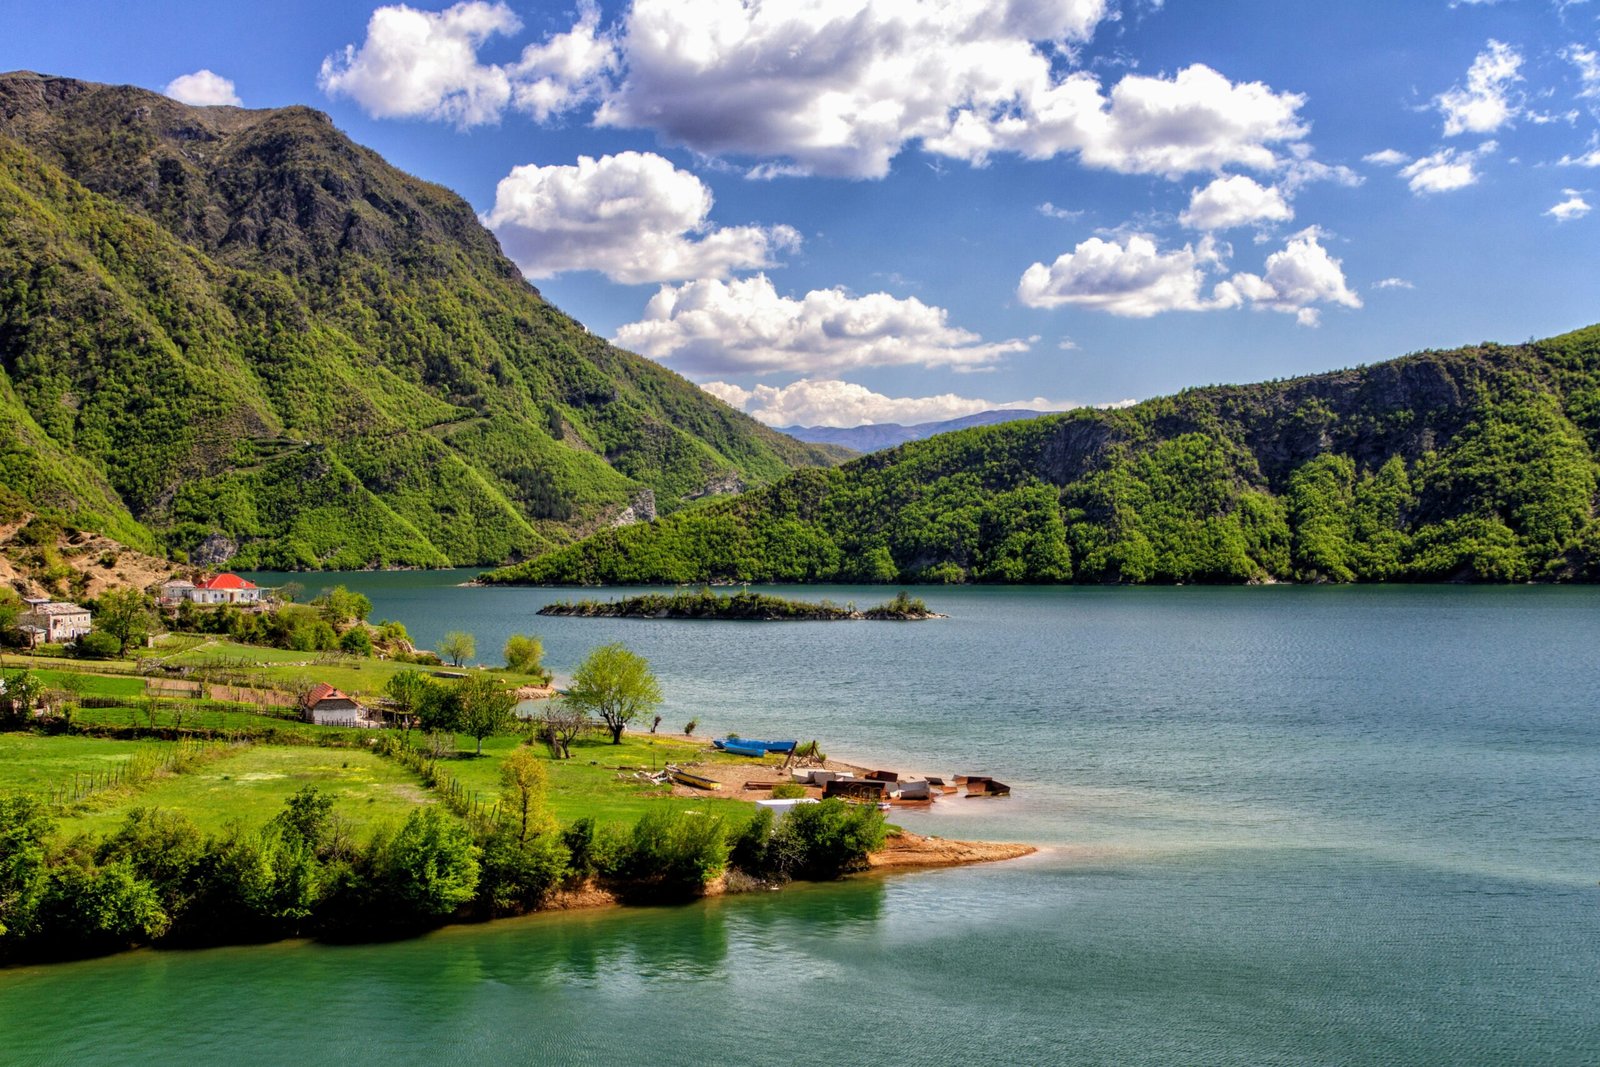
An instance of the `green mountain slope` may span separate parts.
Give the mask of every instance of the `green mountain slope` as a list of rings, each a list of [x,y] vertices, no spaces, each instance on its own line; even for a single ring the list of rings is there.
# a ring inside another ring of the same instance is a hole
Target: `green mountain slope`
[[[664,514],[715,488],[772,481],[796,466],[828,463],[827,453],[771,431],[657,365],[612,347],[545,302],[521,277],[460,197],[397,171],[310,109],[192,108],[142,90],[17,73],[0,76],[0,410],[0,460],[7,484],[37,506],[62,507],[83,524],[130,541],[230,557],[235,566],[345,567],[503,562],[560,545],[608,523],[647,488]]]
[[[747,581],[1247,582],[1268,581],[1595,580],[1600,577],[1600,524],[1595,520],[1600,426],[1600,326],[1541,342],[1424,353],[1361,369],[1257,385],[1195,389],[1119,411],[1083,411],[943,435],[827,470],[803,470],[754,493],[693,508],[649,525],[609,531],[490,576],[490,581],[568,583]]]

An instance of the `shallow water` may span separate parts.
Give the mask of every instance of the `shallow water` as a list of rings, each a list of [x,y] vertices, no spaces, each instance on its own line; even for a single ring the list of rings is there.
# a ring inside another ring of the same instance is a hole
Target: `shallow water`
[[[126,957],[0,974],[0,1062],[215,1062],[241,1054],[259,1063],[714,1062],[831,1057],[846,1063],[906,1056],[1039,1063],[1594,1063],[1600,1059],[1600,681],[1600,591],[1577,588],[936,589],[921,594],[951,619],[927,623],[700,623],[534,617],[537,607],[569,591],[455,588],[465,573],[343,575],[426,646],[450,629],[470,630],[489,659],[512,631],[540,633],[552,668],[569,672],[591,646],[618,639],[651,659],[666,692],[665,726],[699,718],[702,732],[818,737],[832,754],[934,772],[994,773],[1017,790],[1007,801],[953,800],[895,818],[921,833],[1034,841],[1056,847],[1014,864],[797,889],[677,908],[522,920],[446,931],[415,942],[354,948],[296,945]],[[799,595],[876,603],[884,589],[806,588]]]

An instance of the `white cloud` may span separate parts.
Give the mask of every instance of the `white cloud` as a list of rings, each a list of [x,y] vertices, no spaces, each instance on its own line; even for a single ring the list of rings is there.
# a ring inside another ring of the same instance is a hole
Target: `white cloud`
[[[1521,101],[1513,99],[1512,86],[1522,79],[1519,72],[1523,59],[1517,49],[1492,39],[1469,67],[1465,86],[1456,86],[1436,97],[1433,102],[1444,118],[1444,134],[1449,137],[1465,133],[1491,133],[1513,121],[1521,111]]]
[[[1264,222],[1286,221],[1293,217],[1293,212],[1279,188],[1261,185],[1246,175],[1233,175],[1218,178],[1203,188],[1193,188],[1189,206],[1179,217],[1179,223],[1193,229],[1211,231]]]
[[[1372,283],[1372,288],[1379,290],[1398,289],[1411,290],[1415,288],[1413,282],[1397,277],[1388,277]]]
[[[1470,151],[1461,152],[1448,147],[1414,161],[1399,171],[1399,176],[1407,180],[1411,190],[1420,195],[1458,190],[1476,184],[1479,178],[1476,166],[1482,159],[1497,150],[1497,142],[1489,141]]]
[[[402,4],[377,8],[369,19],[366,40],[322,61],[318,85],[330,95],[348,95],[374,118],[423,118],[452,122],[462,128],[497,122],[508,105],[527,111],[541,121],[600,92],[600,76],[614,64],[614,46],[598,31],[598,12],[591,3],[580,4],[580,18],[571,31],[525,48],[519,60],[502,65],[480,63],[477,51],[492,37],[517,33],[523,23],[502,0],[464,0],[440,12],[421,11]]]
[[[1409,162],[1412,158],[1407,154],[1394,149],[1386,149],[1365,155],[1362,161],[1381,166],[1399,166]]]
[[[582,155],[573,166],[518,166],[498,183],[494,206],[481,220],[496,233],[506,251],[529,278],[545,278],[566,271],[597,270],[612,280],[629,284],[724,276],[730,271],[772,266],[774,252],[798,246],[800,235],[789,226],[717,228],[709,223],[713,194],[694,174],[681,170],[660,155],[630,151],[596,159]]]
[[[1224,251],[1210,237],[1176,250],[1162,253],[1150,237],[1131,235],[1125,244],[1091,237],[1048,267],[1036,262],[1023,275],[1018,288],[1020,302],[1033,307],[1080,306],[1120,316],[1141,318],[1171,311],[1216,311],[1245,305],[1294,314],[1303,325],[1316,325],[1319,311],[1311,305],[1332,303],[1359,309],[1363,302],[1347,285],[1340,261],[1332,258],[1320,244],[1320,234],[1314,226],[1292,237],[1284,248],[1267,258],[1263,275],[1240,272],[1213,285],[1210,279],[1224,268]]]
[[[641,320],[619,328],[615,343],[692,373],[764,373],[788,371],[806,374],[832,373],[855,368],[899,365],[948,366],[969,369],[990,364],[1009,354],[1028,350],[1032,342],[1018,339],[989,343],[970,331],[948,325],[946,309],[879,292],[857,297],[840,288],[810,291],[798,299],[779,295],[765,274],[724,282],[708,278],[661,288],[649,302]]]
[[[909,424],[942,421],[991,410],[1014,409],[1044,411],[1069,410],[1083,405],[1038,398],[1000,402],[948,393],[921,397],[891,397],[850,382],[833,379],[803,379],[781,387],[758,385],[748,390],[727,382],[715,381],[702,384],[700,388],[771,426],[820,426],[843,427],[888,423]]]
[[[1257,308],[1295,314],[1300,325],[1316,326],[1321,315],[1314,304],[1336,304],[1352,308],[1363,307],[1361,299],[1347,284],[1340,261],[1330,256],[1320,243],[1318,230],[1312,227],[1291,238],[1283,249],[1267,257],[1264,276],[1242,273],[1234,275],[1230,283]]]
[[[1566,189],[1562,193],[1567,199],[1557,204],[1544,213],[1554,218],[1559,222],[1572,221],[1583,217],[1589,213],[1592,209],[1578,190]]]
[[[934,5],[888,0],[808,0],[783,4],[635,0],[622,39],[626,73],[597,113],[599,124],[655,129],[668,140],[710,155],[743,155],[787,162],[756,167],[758,174],[811,173],[862,178],[885,176],[893,157],[909,144],[981,165],[994,152],[1013,152],[1038,159],[1076,151],[1088,166],[1134,173],[1178,174],[1233,164],[1262,169],[1278,165],[1272,145],[1297,140],[1306,132],[1296,114],[1304,99],[1257,83],[1235,85],[1206,66],[1191,66],[1170,79],[1129,75],[1105,95],[1097,78],[1080,71],[1061,76],[1056,67],[1061,43],[1085,40],[1109,11],[1105,0],[952,0]]]
[[[241,106],[242,102],[238,96],[233,82],[207,69],[202,69],[192,73],[183,75],[169,82],[163,91],[165,95],[182,103],[197,106],[216,106],[220,105]]]
[[[1133,235],[1124,243],[1092,237],[1078,244],[1072,252],[1064,253],[1048,266],[1037,261],[1024,272],[1018,284],[1017,298],[1028,307],[1051,308],[1068,305],[1090,308],[1123,317],[1143,318],[1175,310],[1198,311],[1238,305],[1238,295],[1227,291],[1207,297],[1201,292],[1207,283],[1207,268],[1221,259],[1211,238],[1163,254],[1149,236]]]
[[[1561,55],[1576,68],[1581,85],[1578,95],[1584,98],[1600,97],[1600,55],[1592,50],[1574,42],[1562,50]]]
[[[1074,220],[1081,217],[1085,212],[1081,210],[1073,210],[1061,208],[1048,201],[1038,205],[1038,212],[1046,217],[1064,220]]]

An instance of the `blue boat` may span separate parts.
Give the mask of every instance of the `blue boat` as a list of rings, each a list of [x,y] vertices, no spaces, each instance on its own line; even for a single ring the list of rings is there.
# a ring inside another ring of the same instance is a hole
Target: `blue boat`
[[[749,757],[764,757],[768,751],[761,742],[748,742],[741,740],[726,740],[722,746],[723,750],[732,754]]]

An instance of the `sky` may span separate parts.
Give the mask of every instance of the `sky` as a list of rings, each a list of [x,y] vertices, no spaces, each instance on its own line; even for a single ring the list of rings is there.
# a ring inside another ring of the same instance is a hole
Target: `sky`
[[[1199,385],[1290,377],[1480,341],[1521,342],[1600,322],[1596,240],[1600,201],[1600,0],[699,0],[416,3],[0,0],[0,67],[149,87],[196,106],[311,106],[401,168],[464,195],[534,285],[596,333],[664,364],[773,426],[933,421],[1003,406],[1048,409],[1124,403]]]

